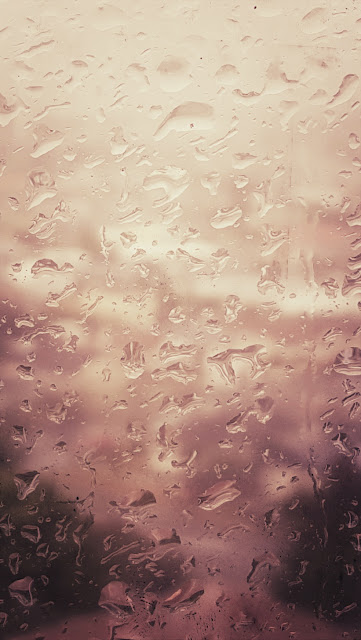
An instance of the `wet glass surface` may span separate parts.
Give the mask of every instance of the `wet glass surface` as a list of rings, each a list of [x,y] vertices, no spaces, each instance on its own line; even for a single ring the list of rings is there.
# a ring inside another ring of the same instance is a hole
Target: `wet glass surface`
[[[239,3],[204,0],[132,2],[2,0],[0,33],[1,69],[0,108],[1,348],[0,399],[0,636],[10,640],[261,640],[268,639],[361,640],[361,482],[360,433],[361,319],[360,80],[361,6],[351,0],[326,2],[266,0]]]

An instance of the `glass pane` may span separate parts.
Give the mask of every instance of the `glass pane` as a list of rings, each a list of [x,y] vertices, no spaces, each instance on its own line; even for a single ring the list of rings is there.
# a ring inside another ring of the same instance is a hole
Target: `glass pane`
[[[361,619],[360,420],[361,333],[360,70],[361,8],[356,2],[256,0],[250,2],[77,0],[73,2],[2,0],[0,127],[1,318],[0,445],[0,636],[9,639],[178,640],[359,639]]]

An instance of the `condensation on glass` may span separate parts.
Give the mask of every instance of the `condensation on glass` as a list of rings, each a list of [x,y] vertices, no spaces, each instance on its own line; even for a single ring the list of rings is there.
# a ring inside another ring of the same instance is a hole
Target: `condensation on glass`
[[[361,5],[353,0],[288,1],[128,0],[99,3],[94,0],[2,0],[0,33],[1,69],[0,104],[1,345],[0,400],[0,636],[8,639],[133,640],[323,640],[360,639],[361,618],[361,436],[361,278],[360,121]]]

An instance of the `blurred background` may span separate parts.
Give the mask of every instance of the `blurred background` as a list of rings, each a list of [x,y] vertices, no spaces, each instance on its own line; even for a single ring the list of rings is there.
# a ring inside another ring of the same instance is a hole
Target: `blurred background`
[[[239,3],[204,0],[133,2],[1,0],[0,177],[1,319],[0,422],[0,636],[9,639],[178,640],[361,639],[360,414],[361,336],[360,66],[361,10],[357,2],[257,0]]]

